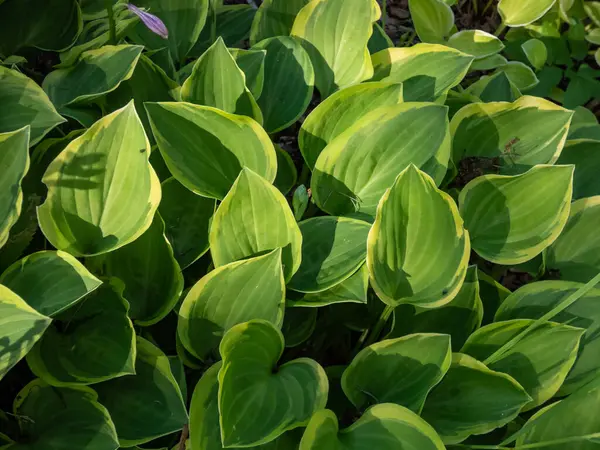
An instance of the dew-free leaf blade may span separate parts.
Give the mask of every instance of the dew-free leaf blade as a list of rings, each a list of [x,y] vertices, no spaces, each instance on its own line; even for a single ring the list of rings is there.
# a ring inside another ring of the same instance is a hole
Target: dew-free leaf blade
[[[505,25],[513,27],[521,27],[529,24],[541,18],[556,2],[556,0],[500,0],[498,7],[499,12]]]
[[[239,68],[243,71],[246,78],[246,85],[256,100],[261,95],[264,85],[264,78],[266,51],[252,49],[248,50],[233,48],[229,49]]]
[[[440,43],[444,41],[449,35],[454,24],[454,15],[451,8],[442,0],[409,0],[408,3],[410,14],[417,34],[422,42]]]
[[[573,164],[575,168],[573,184],[573,200],[600,195],[600,180],[596,175],[600,170],[600,140],[584,139],[567,142],[558,159],[556,164]]]
[[[491,34],[481,30],[464,30],[452,35],[448,41],[448,46],[452,47],[466,54],[474,56],[478,60],[500,53],[504,49],[504,45],[500,39]]]
[[[265,0],[260,5],[254,19],[250,33],[250,44],[253,45],[265,39],[278,36],[288,36],[291,32],[294,21],[298,12],[311,0]]]

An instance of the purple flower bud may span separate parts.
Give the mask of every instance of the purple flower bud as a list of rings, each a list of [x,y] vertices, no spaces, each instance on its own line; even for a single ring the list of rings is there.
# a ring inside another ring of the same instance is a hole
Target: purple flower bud
[[[127,8],[141,19],[141,20],[149,30],[158,35],[164,39],[168,39],[168,30],[164,23],[158,17],[147,12],[141,9],[131,3],[127,4]]]

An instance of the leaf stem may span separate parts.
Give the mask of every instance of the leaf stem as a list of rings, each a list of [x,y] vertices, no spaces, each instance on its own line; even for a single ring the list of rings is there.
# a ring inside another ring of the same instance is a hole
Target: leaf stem
[[[116,45],[117,43],[116,30],[116,26],[112,2],[111,0],[105,0],[105,5],[107,13],[109,26],[110,37],[110,41],[109,41],[111,45]]]
[[[499,37],[506,28],[506,25],[503,21],[498,27],[494,33],[495,36]]]
[[[368,338],[366,342],[366,346],[370,345],[378,341],[383,330],[395,308],[396,307],[387,305],[386,306],[372,330],[370,332]]]

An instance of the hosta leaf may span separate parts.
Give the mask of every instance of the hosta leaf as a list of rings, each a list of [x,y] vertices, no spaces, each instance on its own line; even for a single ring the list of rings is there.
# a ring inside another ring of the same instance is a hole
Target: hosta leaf
[[[323,100],[337,90],[368,79],[373,75],[373,69],[367,45],[372,32],[372,23],[379,19],[381,12],[377,3],[372,0],[311,0],[297,15],[292,28],[291,34],[301,39],[310,56],[315,72],[315,83]],[[347,39],[348,33],[352,33],[352,40]]]
[[[588,17],[593,21],[596,26],[600,27],[600,2],[596,1],[585,1],[583,5],[584,10]]]
[[[404,101],[433,101],[444,95],[453,87],[458,85],[466,74],[474,58],[455,49],[441,45],[433,44],[418,44],[411,47],[397,48],[392,48],[376,53],[372,58],[374,69],[373,81],[381,81],[403,83]]]
[[[76,64],[71,67],[52,71],[44,80],[42,85],[44,90],[55,105],[59,110],[65,106],[85,105],[94,101],[119,87],[120,83],[129,79],[132,75],[143,48],[142,46],[124,45],[104,46],[98,49],[84,52]]]
[[[288,36],[291,32],[294,21],[298,12],[311,0],[266,0],[261,3],[253,22],[250,34],[250,44],[253,45],[265,39],[277,36]]]
[[[367,261],[372,287],[383,302],[393,307],[403,303],[430,308],[441,306],[449,302],[457,295],[466,276],[470,251],[469,234],[464,228],[455,203],[449,195],[438,189],[430,177],[411,165],[398,176],[393,186],[386,192],[379,205],[375,222],[369,234],[367,249]]]
[[[471,435],[485,434],[508,423],[516,417],[523,406],[528,403],[531,399],[524,389],[509,375],[488,369],[484,364],[467,355],[458,353],[453,355],[452,364],[444,378],[431,392],[427,398],[422,414],[423,419],[433,426],[442,438],[445,444],[453,444],[461,442]]]
[[[145,8],[158,17],[163,21],[168,30],[168,41],[150,31],[142,22],[138,23],[131,34],[136,42],[140,43],[151,49],[159,49],[167,47],[173,60],[177,62],[183,61],[196,42],[205,24],[208,12],[209,0],[180,0],[167,2],[160,0],[136,0],[136,6]]]
[[[464,30],[452,35],[448,41],[448,46],[452,47],[466,54],[474,56],[478,60],[494,55],[502,51],[505,47],[501,40],[495,36],[482,30]]]
[[[278,145],[275,145],[275,148],[277,156],[277,174],[273,184],[280,190],[282,194],[287,195],[296,184],[298,176],[296,166],[289,153]]]
[[[98,396],[93,390],[87,387],[56,388],[47,384],[41,380],[37,379],[27,384],[16,397],[14,404],[14,414],[21,418],[28,418],[19,421],[22,435],[28,438],[9,447],[13,450],[30,450],[34,448],[42,448],[46,450],[61,450],[67,448],[75,448],[83,450],[115,450],[119,448],[115,427],[106,408],[98,402]]]
[[[315,79],[315,75],[309,54],[303,48],[300,40],[293,37],[281,36],[264,40],[255,45],[252,49],[266,50],[266,56],[264,64],[264,85],[260,96],[257,101],[264,116],[264,127],[268,133],[274,133],[287,127],[297,121],[307,108],[312,98]]]
[[[234,58],[239,68],[244,72],[246,79],[246,85],[254,97],[257,98],[261,95],[264,85],[264,79],[266,51],[253,49],[248,50],[232,48],[228,49]]]
[[[576,358],[579,346],[579,342],[585,330],[566,325],[551,322],[547,322],[530,332],[522,339],[502,355],[499,359],[487,365],[490,369],[506,373],[519,382],[532,398],[532,401],[525,406],[524,410],[535,408],[550,399],[558,390],[564,381]],[[471,335],[463,347],[461,351],[483,361],[531,325],[535,321],[526,319],[516,319],[487,325]]]
[[[246,86],[245,76],[237,64],[220,37],[196,62],[189,78],[187,78],[181,89],[181,99],[186,102],[214,107],[229,113],[242,114],[253,118],[262,123],[262,115],[254,98]]]
[[[74,305],[84,297],[99,287],[103,283],[93,275],[76,259],[68,253],[60,251],[41,251],[27,256],[13,264],[0,275],[0,282],[27,301],[27,304],[42,314],[52,317],[66,310]]]
[[[134,103],[130,102],[127,106],[101,119],[81,136],[70,143],[49,166],[42,180],[48,187],[48,195],[44,204],[38,208],[38,220],[46,238],[58,249],[66,251],[76,256],[100,254],[111,251],[137,239],[149,226],[160,201],[160,183],[154,171],[148,162],[150,147],[141,122],[135,111]]]
[[[165,236],[165,223],[159,215],[155,214],[153,221],[149,228],[136,240],[112,252],[90,259],[89,264],[97,267],[97,271],[106,276],[119,278],[126,286],[123,295],[129,303],[130,307],[129,316],[139,325],[148,326],[156,323],[166,316],[173,308],[179,299],[183,289],[183,277],[179,266],[174,257],[172,249]]]
[[[211,254],[216,267],[281,247],[283,270],[287,281],[300,267],[301,257],[302,235],[291,210],[284,196],[266,180],[248,168],[244,168],[215,213],[209,235]]]
[[[507,76],[504,72],[497,72],[489,76],[483,76],[477,81],[469,86],[464,92],[480,99],[483,103],[500,102],[512,102],[523,96],[520,92]],[[473,102],[470,102],[462,108],[458,110],[454,117],[456,117],[462,110],[467,108]],[[489,118],[486,120],[494,120]]]
[[[473,248],[478,254],[489,261],[499,264],[519,264],[531,259],[554,242],[564,228],[569,214],[572,189],[573,166],[558,166],[538,165],[521,175],[512,176],[490,175],[481,176],[470,182],[461,192],[459,198],[461,215],[470,234]]]
[[[0,133],[13,132],[29,125],[30,129],[29,145],[32,146],[39,142],[52,128],[66,121],[57,111],[45,93],[34,81],[15,70],[0,66],[0,102],[3,106],[0,110]]]
[[[545,45],[542,40],[536,39],[530,39],[521,45],[522,49],[531,65],[536,69],[539,70],[545,65],[548,55],[548,51]]]
[[[129,305],[121,295],[122,285],[112,286],[106,283],[77,306],[55,316],[53,322],[40,340],[26,357],[32,372],[51,385],[60,386],[72,384],[91,384],[126,375],[135,374],[134,366],[136,350],[134,329],[128,314]]]
[[[154,439],[180,430],[188,421],[185,405],[179,388],[170,368],[169,360],[159,349],[149,342],[138,336],[136,344],[137,350],[135,369],[135,375],[117,378],[95,385],[95,389],[98,393],[100,402],[106,407],[115,425],[121,446],[127,447],[148,442]]]
[[[3,344],[2,351],[0,355],[0,380],[18,362],[23,358],[40,338],[51,322],[51,319],[39,313],[32,308],[20,297],[5,286],[0,285],[0,340]]]
[[[498,10],[502,18],[504,24],[511,27],[519,27],[524,26],[536,21],[546,14],[555,3],[557,0],[500,0],[498,6]]]
[[[484,308],[484,314],[482,324],[485,325],[494,322],[494,316],[502,303],[512,292],[499,283],[493,278],[478,268],[478,274],[480,291],[480,295]]]
[[[183,270],[209,250],[208,236],[210,223],[216,207],[216,201],[193,193],[172,177],[162,183],[162,198],[159,207],[159,211],[165,223],[165,235],[171,244],[175,258]]]
[[[271,183],[276,177],[276,154],[272,143],[267,134],[258,123],[248,117],[229,114],[214,108],[186,103],[147,103],[146,107],[158,146],[169,170],[178,181],[197,194],[222,200],[229,191],[244,166],[250,168]]]
[[[473,62],[469,70],[472,71],[483,71],[492,70],[504,65],[508,62],[506,58],[499,54],[495,54],[478,60],[476,60]]]
[[[362,221],[348,218],[326,216],[308,219],[298,224],[302,235],[302,261],[298,270],[288,284],[289,288],[301,292],[320,292],[335,286],[353,274],[365,261],[367,249],[367,238],[371,225]]]
[[[442,0],[408,0],[409,11],[417,34],[422,42],[441,43],[449,35],[454,24],[454,15],[451,8]]]
[[[546,262],[548,269],[558,270],[562,279],[581,282],[589,282],[600,270],[600,235],[596,232],[600,217],[600,195],[595,197],[580,199],[573,203],[568,220],[563,232],[548,250]]]
[[[363,349],[352,361],[344,373],[342,379],[342,387],[346,395],[360,411],[372,403],[394,403],[405,407],[419,414],[431,389],[441,381],[450,366],[452,357],[449,336],[441,334],[413,334],[402,338],[385,340]]]
[[[343,132],[349,128],[370,112],[384,106],[391,106],[402,102],[402,84],[377,82],[378,83],[365,83],[343,89],[335,93],[323,101],[311,112],[303,123],[298,135],[298,144],[306,162],[312,170],[319,155],[327,145]]]
[[[282,333],[284,336],[286,347],[290,348],[299,346],[308,340],[312,335],[315,330],[317,323],[318,310],[315,308],[307,308],[287,307],[285,314],[285,320],[282,327]]]
[[[377,23],[373,23],[373,33],[370,38],[368,44],[368,49],[371,55],[385,49],[395,47],[393,42],[382,27]]]
[[[497,71],[501,71],[505,73],[511,82],[521,91],[525,91],[534,87],[539,84],[539,80],[531,68],[523,63],[516,61],[510,61],[506,64],[498,68]]]
[[[30,128],[27,126],[14,132],[0,133],[0,248],[7,242],[11,228],[17,221],[21,213],[23,198],[23,193],[21,187],[22,182],[29,168],[29,150],[28,152],[30,133]]]
[[[302,358],[290,361],[278,367],[276,365],[284,349],[283,335],[271,323],[260,320],[254,320],[249,322],[237,325],[228,331],[220,345],[220,351],[223,362],[219,375],[219,387],[218,398],[222,441],[224,447],[237,446],[250,446],[270,442],[288,430],[307,424],[311,416],[317,411],[325,407],[328,390],[328,380],[324,370],[317,362],[307,358]]]
[[[340,449],[357,450],[365,450],[373,448],[380,450],[412,449],[427,450],[441,450],[445,448],[440,438],[432,427],[417,415],[404,407],[393,404],[379,404],[370,408],[353,424],[349,427],[340,431],[337,418],[333,412],[329,410],[320,411],[313,416],[303,436],[300,446],[300,450]]]
[[[442,182],[450,151],[450,139],[446,106],[426,103],[403,103],[397,105],[380,108],[368,114],[332,141],[321,153],[316,162],[311,183],[312,193],[317,206],[332,215],[353,215],[370,221],[375,216],[377,205],[384,193],[393,183],[398,174],[411,164],[423,169],[433,176],[438,183]]]
[[[217,349],[224,334],[235,325],[254,319],[269,321],[280,328],[283,322],[285,302],[285,284],[283,279],[280,248],[264,255],[227,264],[212,271],[195,284],[186,297],[179,312],[178,335],[185,348],[197,358],[203,360],[210,356],[211,351]]]
[[[597,176],[600,170],[600,140],[580,140],[567,142],[556,164],[574,164],[575,170],[573,184],[573,200],[600,195],[600,180]]]
[[[453,138],[453,159],[457,162],[466,157],[491,158],[500,157],[501,170],[505,172],[523,172],[537,164],[552,164],[556,162],[565,144],[573,113],[541,98],[528,96],[524,96],[512,103],[501,102],[485,103],[473,103],[462,108],[452,119],[450,127]]]

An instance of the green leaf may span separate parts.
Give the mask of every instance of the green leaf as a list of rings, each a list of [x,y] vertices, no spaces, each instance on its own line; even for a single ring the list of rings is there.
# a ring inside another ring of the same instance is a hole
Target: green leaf
[[[171,371],[169,360],[160,350],[149,342],[138,336],[136,345],[137,349],[135,368],[135,375],[117,378],[95,385],[100,401],[109,412],[115,425],[121,446],[127,447],[148,442],[156,438],[181,430],[188,421],[185,405],[178,385]]]
[[[21,213],[23,198],[23,193],[21,187],[22,182],[29,168],[30,161],[28,148],[29,146],[30,128],[26,126],[14,132],[0,133],[0,248],[8,241],[10,229],[17,221]]]
[[[404,84],[404,101],[433,101],[443,96],[453,87],[457,86],[467,73],[474,58],[450,47],[434,44],[418,44],[411,47],[392,48],[376,53],[372,58],[374,69],[373,81],[384,81]]]
[[[277,174],[273,184],[280,190],[283,195],[287,195],[296,184],[298,176],[296,166],[289,153],[278,145],[274,145],[277,156]]]
[[[162,183],[162,198],[159,207],[159,211],[165,223],[165,235],[171,245],[175,258],[182,269],[188,267],[208,251],[209,247],[208,237],[210,224],[216,207],[216,200],[197,195],[186,188],[172,177]]]
[[[478,60],[490,57],[501,52],[505,47],[501,40],[491,34],[481,30],[464,30],[452,35],[448,41],[448,46],[456,49],[466,54],[474,56]]]
[[[430,390],[440,382],[450,367],[452,357],[450,343],[450,336],[442,334],[413,334],[402,338],[385,340],[363,349],[345,370],[342,379],[342,389],[358,410],[362,410],[367,406],[374,403],[396,403],[419,414]]]
[[[372,24],[379,19],[381,12],[377,3],[372,0],[312,0],[302,8],[296,17],[290,35],[300,38],[312,61],[315,73],[315,83],[323,100],[337,90],[371,78],[373,74],[373,68],[367,45],[372,32]],[[348,33],[352,34],[352,41],[350,46],[348,39]]]
[[[229,113],[242,114],[254,118],[261,123],[263,118],[261,112],[254,98],[246,86],[245,75],[237,65],[233,57],[229,52],[221,37],[196,61],[191,74],[181,88],[181,99],[186,102],[214,107]]]
[[[365,261],[367,249],[367,237],[371,227],[369,223],[354,219],[328,216],[323,216],[309,219],[299,223],[299,227],[302,234],[302,261],[298,270],[289,282],[288,287],[296,291],[308,293],[324,291],[342,282],[354,273]]]
[[[276,365],[284,349],[284,342],[282,333],[270,323],[262,320],[255,320],[237,325],[228,331],[220,345],[220,351],[223,362],[219,375],[219,391],[218,396],[222,442],[224,447],[257,445],[270,442],[288,430],[307,424],[311,416],[317,411],[324,408],[327,400],[328,380],[324,370],[317,362],[307,358],[302,358],[290,361],[278,367]]]
[[[137,239],[149,227],[160,200],[160,183],[148,160],[150,147],[141,122],[135,111],[134,103],[130,102],[127,106],[103,118],[67,146],[49,166],[42,180],[48,188],[48,195],[44,204],[38,208],[38,220],[43,233],[53,246],[77,256],[90,256],[112,251]]]
[[[51,102],[44,92],[34,81],[15,70],[0,66],[0,102],[3,106],[0,110],[0,133],[13,132],[29,125],[30,129],[29,146],[37,144],[51,129],[67,120],[60,116]]]
[[[0,379],[2,379],[10,369],[26,355],[37,341],[42,337],[42,335],[51,322],[51,319],[39,313],[32,308],[20,297],[5,286],[0,285],[0,339],[3,343],[3,349],[0,355]]]
[[[584,10],[588,17],[593,21],[596,26],[600,27],[600,2],[596,1],[585,1],[583,5]]]
[[[512,292],[506,288],[484,272],[478,269],[478,274],[480,291],[480,295],[484,309],[484,315],[482,323],[484,325],[488,324],[494,321],[494,316],[502,303]]]
[[[184,282],[180,267],[174,257],[172,249],[165,236],[165,224],[159,214],[155,214],[152,224],[141,236],[134,241],[116,250],[89,260],[89,264],[96,267],[98,272],[106,276],[119,278],[125,285],[124,296],[130,304],[129,316],[139,325],[146,326],[155,324],[165,317],[174,307],[182,293]]]
[[[250,44],[253,45],[265,39],[278,36],[286,36],[290,35],[295,18],[301,9],[311,1],[309,0],[265,0],[260,5],[254,19],[250,33]]]
[[[449,36],[454,25],[454,15],[451,8],[442,0],[408,0],[408,4],[411,18],[416,32],[422,42],[441,43]]]
[[[242,49],[230,48],[229,51],[235,59],[238,66],[244,73],[246,78],[246,85],[254,97],[257,98],[261,95],[264,85],[264,79],[266,51],[253,49],[247,50]]]
[[[276,162],[276,154],[272,143],[267,134],[258,123],[248,117],[233,115],[211,107],[172,102],[174,103],[149,103],[145,105],[149,115],[152,129],[162,155],[169,170],[178,181],[195,193],[203,196],[222,200],[229,191],[243,167],[248,167],[271,183],[275,178],[277,169]]]
[[[267,39],[256,44],[252,49],[267,50],[264,66],[264,85],[261,95],[257,100],[264,116],[264,126],[267,132],[272,133],[282,130],[296,122],[306,110],[312,100],[315,75],[309,54],[301,45],[301,41],[292,37],[282,36]]]
[[[302,235],[291,210],[284,196],[266,180],[251,170],[245,167],[218,208],[213,218],[209,236],[211,255],[216,268],[217,267],[281,247],[283,270],[287,282],[300,267],[301,257]]]
[[[485,71],[492,70],[507,64],[507,59],[500,54],[496,54],[477,60],[475,60],[470,67],[469,71]]]
[[[521,93],[509,79],[504,72],[497,72],[489,76],[483,76],[477,81],[468,87],[465,92],[480,99],[483,103],[498,102],[512,102],[521,97]],[[459,114],[461,110],[459,110],[455,116]],[[466,109],[468,105],[461,109]]]
[[[311,337],[317,326],[317,322],[318,310],[315,308],[307,308],[287,307],[285,314],[285,319],[282,328],[282,333],[284,336],[286,348],[296,347],[304,343]]]
[[[129,305],[122,295],[123,286],[119,284],[111,285],[107,283],[83,300],[78,306],[56,315],[52,324],[27,356],[27,361],[32,372],[51,385],[60,386],[95,383],[126,375],[135,374],[134,364],[136,351],[134,326],[128,316]]]
[[[571,281],[586,282],[592,279],[600,270],[600,236],[597,232],[597,226],[600,219],[600,195],[589,198],[584,198],[573,202],[568,219],[563,231],[553,244],[548,248],[546,263],[548,269],[558,270],[562,279]]]
[[[333,94],[317,106],[308,116],[301,126],[298,136],[298,144],[307,164],[313,169],[320,153],[338,136],[357,122],[367,114],[381,107],[395,105],[402,102],[402,83],[379,83],[365,83],[343,89]]]
[[[53,317],[71,307],[100,286],[102,282],[89,272],[79,261],[69,254],[61,251],[41,251],[27,256],[13,264],[0,275],[0,282],[27,301],[27,304],[42,314]]]
[[[557,393],[576,359],[580,340],[585,330],[566,325],[551,322],[547,322],[530,332],[521,340],[497,360],[487,366],[491,369],[505,373],[513,377],[527,392],[532,397],[532,401],[524,406],[523,410],[529,410],[544,403]],[[522,319],[492,323],[478,330],[470,336],[461,351],[480,360],[485,360],[505,344],[532,324],[534,320]]]
[[[510,61],[506,64],[498,68],[497,71],[501,71],[505,73],[511,82],[521,91],[525,91],[534,87],[539,83],[539,80],[531,68],[523,63],[516,61]]]
[[[212,351],[218,347],[224,334],[235,325],[254,319],[262,319],[270,322],[280,329],[282,324],[285,306],[285,283],[283,279],[280,248],[264,255],[227,264],[210,272],[194,285],[185,298],[179,312],[178,335],[185,348],[197,358],[203,360],[207,359]]]
[[[556,164],[571,164],[575,166],[575,170],[573,184],[573,200],[600,195],[600,180],[597,176],[600,170],[600,140],[583,139],[579,140],[567,142]]]
[[[448,303],[458,294],[466,275],[470,252],[469,235],[464,228],[455,203],[449,195],[437,189],[433,180],[411,164],[397,178],[394,184],[383,197],[378,207],[376,220],[369,234],[367,246],[367,261],[372,287],[383,302],[393,307],[406,303],[429,308],[438,307]]]
[[[131,34],[136,42],[143,44],[148,48],[156,50],[167,47],[174,62],[179,62],[183,61],[198,39],[207,19],[209,0],[179,0],[166,2],[162,0],[136,0],[136,6],[146,9],[162,20],[168,30],[169,40],[165,40],[148,29],[142,22],[138,23]]]
[[[596,45],[600,45],[600,28],[597,28],[590,30],[590,32],[586,35],[585,39],[589,42]]]
[[[500,0],[498,6],[498,10],[505,25],[512,27],[521,27],[532,23],[536,21],[546,14],[552,7],[555,4],[556,0],[529,0],[525,1],[521,0]]]
[[[385,192],[393,183],[398,174],[412,164],[424,170],[434,177],[437,183],[441,182],[446,170],[450,149],[450,138],[447,114],[447,107],[428,103],[402,103],[395,106],[384,107],[371,112],[341,134],[322,151],[316,162],[311,182],[312,194],[317,205],[323,210],[332,215],[353,215],[370,221],[375,216],[377,205]]]
[[[548,57],[548,51],[545,45],[541,40],[537,39],[530,39],[522,44],[521,46],[527,58],[530,63],[536,70],[540,70],[545,64]]]
[[[329,410],[320,411],[313,416],[305,432],[300,445],[300,450],[340,449],[355,450],[365,450],[375,448],[379,450],[413,449],[426,450],[441,450],[445,448],[440,438],[432,427],[417,415],[404,407],[393,404],[379,404],[370,408],[353,424],[349,427],[340,431],[337,418],[333,412]]]
[[[40,448],[47,450],[60,450],[68,448],[75,448],[83,450],[115,450],[119,448],[115,426],[107,410],[98,400],[98,396],[92,389],[85,387],[56,388],[48,385],[41,380],[37,379],[27,384],[16,397],[14,404],[14,414],[24,420],[19,420],[21,435],[27,437],[21,442],[8,447],[12,450],[29,450]]]
[[[368,45],[368,49],[370,54],[374,54],[385,49],[395,47],[393,42],[382,27],[377,23],[373,23],[373,32],[369,40]]]
[[[538,165],[521,175],[512,176],[492,175],[481,176],[470,182],[461,192],[459,197],[460,211],[471,236],[473,250],[489,261],[499,264],[509,265],[522,263],[531,259],[553,243],[561,233],[568,219],[572,192],[573,166],[560,166]]]
[[[509,375],[488,369],[484,364],[467,355],[456,353],[453,357],[452,363],[446,375],[428,396],[421,416],[437,430],[445,444],[454,444],[462,442],[469,436],[487,433],[508,423],[516,417],[523,406],[527,404],[531,399],[524,389]]]
[[[116,46],[104,46],[99,49],[86,51],[82,53],[80,58],[74,66],[68,68],[54,70],[44,79],[42,87],[56,107],[60,110],[64,107],[68,106],[85,105],[91,103],[110,92],[118,88],[121,83],[132,77],[136,65],[143,49],[143,46],[123,45]]]

